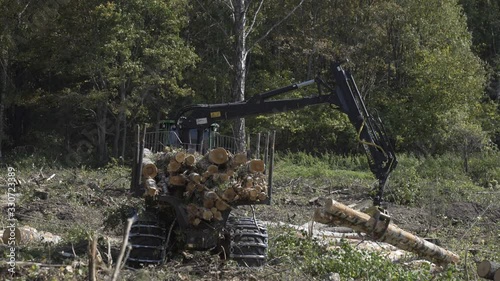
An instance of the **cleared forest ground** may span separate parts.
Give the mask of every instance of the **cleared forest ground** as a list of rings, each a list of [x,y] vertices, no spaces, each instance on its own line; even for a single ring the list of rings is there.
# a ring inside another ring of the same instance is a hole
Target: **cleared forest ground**
[[[340,250],[333,250],[304,233],[290,228],[286,224],[301,226],[310,221],[315,208],[322,206],[323,198],[330,197],[345,204],[370,204],[369,196],[374,180],[368,172],[362,170],[362,164],[332,167],[321,161],[302,157],[299,161],[285,157],[277,161],[272,206],[256,206],[255,217],[265,221],[284,224],[269,226],[269,263],[261,268],[242,268],[208,253],[186,251],[176,255],[163,266],[138,270],[124,268],[120,273],[120,280],[335,280],[338,273],[342,280],[422,280],[433,277],[437,280],[476,280],[476,262],[487,259],[500,261],[500,206],[497,202],[500,197],[497,187],[485,188],[479,186],[460,188],[463,184],[456,179],[457,189],[440,188],[449,184],[444,178],[424,182],[406,178],[412,184],[422,184],[420,191],[413,194],[420,197],[406,204],[389,203],[388,210],[395,224],[419,236],[434,239],[443,247],[460,254],[461,264],[432,271],[428,265],[411,263],[418,257],[411,255],[395,263],[375,253],[359,252],[349,245],[340,245]],[[16,249],[16,263],[14,280],[88,280],[88,239],[97,232],[99,254],[97,280],[109,280],[115,265],[108,258],[109,254],[116,261],[120,247],[125,217],[132,207],[141,208],[143,200],[128,196],[129,180],[129,168],[114,166],[97,169],[63,169],[17,163],[17,180],[14,216],[18,226],[28,225],[40,232],[47,232],[62,238],[58,244],[34,242],[22,245]],[[401,175],[409,170],[403,163],[403,168],[393,177],[394,185],[389,187],[387,198],[403,198],[398,185],[405,180]],[[3,258],[0,264],[2,278],[12,279],[9,270],[9,247],[2,245]],[[3,215],[0,222],[4,228],[9,225],[6,203],[8,199],[3,191],[2,202]],[[251,208],[240,208],[236,213],[253,216]],[[1,177],[0,185],[6,185],[7,177]]]

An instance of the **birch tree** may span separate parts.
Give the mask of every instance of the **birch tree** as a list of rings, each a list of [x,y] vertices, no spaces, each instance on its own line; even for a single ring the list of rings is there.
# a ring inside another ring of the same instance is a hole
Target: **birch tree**
[[[304,0],[296,1],[282,17],[265,30],[261,29],[266,16],[263,12],[266,5],[264,0],[257,1],[249,0],[220,0],[209,4],[200,0],[195,0],[196,6],[203,15],[204,19],[208,21],[205,25],[218,31],[226,40],[230,42],[230,49],[225,49],[226,53],[217,49],[216,55],[222,58],[227,65],[230,72],[230,96],[233,101],[240,101],[245,100],[245,92],[248,69],[248,58],[251,52],[277,27],[294,14],[297,9],[301,6]],[[246,151],[245,118],[234,120],[233,127],[233,134],[237,140],[237,151]]]

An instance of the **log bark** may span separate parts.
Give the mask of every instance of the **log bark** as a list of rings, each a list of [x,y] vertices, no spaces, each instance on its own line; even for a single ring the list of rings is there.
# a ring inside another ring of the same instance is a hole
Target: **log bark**
[[[377,241],[385,242],[395,246],[401,249],[413,252],[431,260],[439,264],[455,263],[459,263],[459,256],[454,253],[440,247],[401,229],[393,224],[389,224],[386,229],[385,223],[378,221],[369,215],[352,209],[331,199],[328,199],[324,208],[315,209],[314,220],[321,223],[345,226],[361,232],[367,233],[373,236],[379,237]]]
[[[490,280],[497,280],[495,279],[494,278],[496,273],[500,268],[500,263],[497,263],[492,261],[484,260],[477,265],[477,273],[479,277],[484,278]]]

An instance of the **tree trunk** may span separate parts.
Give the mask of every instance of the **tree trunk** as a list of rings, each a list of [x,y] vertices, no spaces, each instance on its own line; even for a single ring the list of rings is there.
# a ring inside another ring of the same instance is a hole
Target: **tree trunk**
[[[387,224],[369,215],[352,209],[329,198],[326,203],[325,207],[320,209],[315,209],[314,220],[321,223],[350,227],[354,230],[370,234],[377,237],[377,241],[385,242],[404,250],[413,252],[431,260],[439,264],[455,263],[459,263],[459,256],[451,252],[425,240],[403,230],[392,224]]]
[[[97,125],[98,145],[97,150],[99,163],[102,164],[106,163],[108,159],[108,154],[106,140],[107,128],[106,130],[107,122],[107,107],[106,102],[103,101],[98,107],[97,112]]]
[[[126,87],[125,82],[122,82],[119,89],[120,100],[119,107],[119,112],[116,120],[115,135],[113,149],[113,156],[117,159],[120,155],[121,150],[120,147],[121,127],[125,122],[125,111],[126,91]]]
[[[247,53],[245,32],[246,20],[246,0],[237,0],[233,1],[234,11],[234,26],[233,26],[235,38],[235,53],[233,66],[234,68],[234,77],[233,81],[232,94],[234,101],[241,101],[245,99],[246,64]],[[234,133],[237,143],[237,152],[244,152],[246,149],[245,118],[239,118],[234,121]]]
[[[123,166],[125,159],[126,146],[127,130],[127,118],[125,113],[123,116],[123,130],[122,143],[121,157],[121,161],[120,161]]]
[[[8,56],[8,52],[5,48],[1,50],[0,59],[0,66],[2,66],[0,77],[0,82],[1,86],[0,91],[0,161],[1,163],[3,159],[2,148],[2,141],[4,137],[4,121],[5,103],[7,87],[7,74]]]

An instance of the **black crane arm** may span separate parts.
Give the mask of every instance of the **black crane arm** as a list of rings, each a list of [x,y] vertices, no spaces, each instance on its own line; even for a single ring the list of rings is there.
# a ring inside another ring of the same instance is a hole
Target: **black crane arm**
[[[304,82],[291,85],[256,95],[246,101],[218,104],[201,104],[193,105],[183,108],[176,118],[181,141],[185,142],[188,138],[190,129],[196,129],[203,130],[219,120],[226,120],[262,114],[271,114],[285,112],[302,108],[307,106],[326,103],[336,105],[340,111],[346,114],[358,133],[358,137],[366,152],[371,171],[379,181],[379,189],[373,203],[378,206],[381,202],[386,181],[397,163],[394,151],[386,135],[380,120],[373,118],[368,112],[353,78],[351,74],[343,69],[337,62],[333,67],[333,74],[335,82],[333,87],[318,78]],[[314,96],[291,99],[270,99],[270,98],[313,84],[318,86],[319,94]],[[325,95],[321,93],[322,86],[331,92]]]

